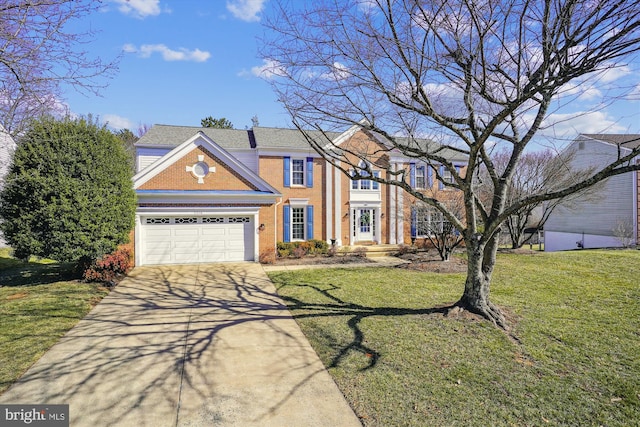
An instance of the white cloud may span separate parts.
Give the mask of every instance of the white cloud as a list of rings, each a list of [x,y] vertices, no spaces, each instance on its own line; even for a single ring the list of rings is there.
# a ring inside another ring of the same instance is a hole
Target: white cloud
[[[133,130],[135,126],[132,121],[126,118],[117,115],[111,114],[107,114],[100,117],[101,121],[107,124],[108,127],[115,130],[126,129]]]
[[[338,62],[334,62],[329,72],[321,74],[320,77],[321,79],[328,80],[339,81],[348,78],[350,74],[348,69],[345,65]]]
[[[571,135],[575,136],[579,133],[622,133],[626,131],[625,127],[617,122],[617,120],[609,115],[606,111],[589,111],[587,112],[581,111],[572,113],[562,113],[550,114],[544,121],[540,133],[545,135],[564,138]]]
[[[639,101],[640,99],[640,84],[637,84],[625,97],[625,99],[633,101]]]
[[[286,76],[286,70],[280,62],[273,60],[267,59],[263,59],[263,64],[260,66],[256,66],[252,67],[251,72],[255,76],[266,79],[269,79],[280,76]]]
[[[588,83],[581,83],[568,83],[564,85],[559,95],[563,97],[572,96],[576,96],[578,100],[586,101],[598,99],[602,98],[603,95],[601,91],[592,84]]]
[[[141,19],[150,16],[158,16],[161,12],[159,0],[111,0],[118,5],[118,10],[124,14],[133,16]]]
[[[135,45],[129,44],[123,45],[123,51],[126,53],[136,53],[143,58],[149,58],[154,53],[160,53],[165,61],[182,61],[205,62],[210,58],[211,54],[207,51],[203,51],[199,49],[189,50],[185,48],[181,48],[177,50],[173,50],[162,44],[153,44],[141,45],[138,49]]]
[[[618,80],[632,73],[632,69],[628,66],[621,66],[608,68],[600,73],[599,74],[599,80],[604,83],[610,83]]]
[[[226,8],[237,18],[247,22],[256,22],[260,21],[260,14],[264,8],[266,0],[233,0],[227,1]]]

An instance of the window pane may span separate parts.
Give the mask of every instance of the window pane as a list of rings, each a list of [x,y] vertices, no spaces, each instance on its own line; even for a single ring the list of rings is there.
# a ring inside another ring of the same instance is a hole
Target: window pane
[[[299,240],[304,240],[304,208],[292,208],[292,239]]]
[[[304,185],[304,160],[298,159],[292,159],[292,185]]]
[[[425,188],[425,168],[426,167],[422,166],[416,168],[416,188],[423,189]]]

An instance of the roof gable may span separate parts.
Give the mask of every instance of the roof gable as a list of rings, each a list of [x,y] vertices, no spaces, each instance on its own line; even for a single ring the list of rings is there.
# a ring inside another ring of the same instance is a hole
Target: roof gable
[[[373,143],[395,155],[394,156],[404,157],[400,150],[394,147],[394,143],[381,134],[366,129],[366,121],[362,121],[362,125],[354,125],[344,132],[335,137],[331,142],[325,145],[325,149],[329,150],[338,148],[345,143],[348,144],[352,137],[361,131],[368,135]],[[451,161],[466,161],[467,157],[456,151],[430,139],[402,137],[394,137],[397,143],[407,146],[415,146],[415,148],[431,153],[436,153],[440,156]]]
[[[278,191],[257,175],[224,149],[202,132],[198,132],[151,165],[140,172],[133,177],[134,187],[137,191],[147,189],[146,184],[154,182],[162,173],[179,173],[183,177],[203,183],[209,180],[209,182],[216,179],[215,174],[223,172],[228,176],[233,175],[235,179],[228,180],[220,189],[235,191],[246,190],[278,194]],[[211,173],[201,180],[196,176],[195,165],[200,162],[211,163]],[[217,189],[205,185],[200,189],[207,190]],[[162,190],[174,190],[171,186]],[[189,158],[186,165],[184,158]],[[212,168],[219,168],[217,173]],[[181,187],[180,182],[176,188]]]
[[[590,139],[595,140],[629,149],[632,149],[640,147],[640,134],[580,134],[580,137],[584,137]]]

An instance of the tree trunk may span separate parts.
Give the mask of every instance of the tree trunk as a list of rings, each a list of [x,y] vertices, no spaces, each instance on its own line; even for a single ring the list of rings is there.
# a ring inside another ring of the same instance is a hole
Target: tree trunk
[[[506,321],[500,309],[489,300],[491,276],[495,263],[495,251],[498,247],[486,247],[481,243],[474,241],[467,243],[468,266],[464,292],[461,298],[455,305],[459,307],[480,315],[488,319],[501,328],[506,329],[507,327]]]

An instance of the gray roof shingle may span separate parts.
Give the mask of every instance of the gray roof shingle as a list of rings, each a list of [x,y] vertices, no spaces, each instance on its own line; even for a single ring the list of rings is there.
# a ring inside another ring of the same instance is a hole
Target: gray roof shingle
[[[224,149],[249,149],[253,148],[282,149],[298,149],[307,150],[311,148],[308,142],[300,131],[295,129],[260,127],[255,127],[250,130],[226,129],[209,128],[189,126],[155,125],[137,141],[136,146],[159,146],[176,147],[201,131]],[[446,158],[454,160],[462,160],[467,157],[462,154],[441,146],[434,141],[422,139],[397,138],[399,144],[415,144],[419,147],[432,151],[440,149],[439,154]],[[329,132],[323,133],[316,130],[307,132],[311,137],[321,142],[329,142],[326,138],[334,139],[342,134],[337,132]],[[385,139],[380,135],[375,135],[380,141]],[[392,144],[387,141],[386,145],[391,148]]]
[[[154,146],[161,145],[165,145],[169,147],[176,147],[200,132],[202,132],[223,148],[226,149],[247,149],[251,148],[247,130],[225,129],[210,128],[187,126],[154,125],[137,141],[136,145],[149,145]]]
[[[636,148],[640,146],[640,134],[580,134],[585,137],[602,141],[617,145],[627,148],[631,149]]]

